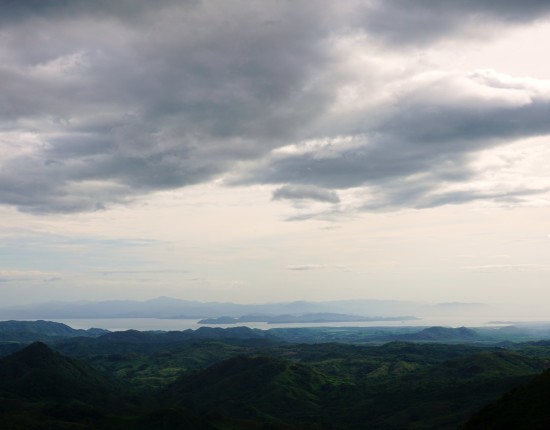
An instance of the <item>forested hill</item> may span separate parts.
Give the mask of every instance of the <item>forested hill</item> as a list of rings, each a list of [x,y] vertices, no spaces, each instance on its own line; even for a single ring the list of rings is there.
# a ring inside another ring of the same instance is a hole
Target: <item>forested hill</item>
[[[0,341],[31,341],[54,337],[98,336],[109,332],[108,330],[93,328],[86,330],[72,328],[68,325],[56,322],[40,320],[34,321],[19,321],[12,320],[8,321],[0,321]]]
[[[342,383],[336,378],[330,377],[312,367],[293,361],[273,357],[240,355],[215,364],[201,371],[182,378],[169,386],[162,394],[166,403],[172,406],[190,406],[196,411],[203,414],[214,411],[225,416],[295,423],[312,421],[317,422],[326,422],[330,420],[327,408],[334,399]]]
[[[308,330],[296,337],[314,336],[316,341],[308,343],[290,342],[265,331],[242,328],[205,328],[195,331],[169,332],[146,332],[132,331],[108,333],[97,336],[49,336],[47,343],[18,344],[13,341],[2,346],[14,345],[20,350],[0,358],[0,429],[21,429],[180,429],[225,430],[229,428],[244,429],[318,430],[325,429],[354,430],[365,429],[455,429],[483,407],[497,401],[503,394],[544,371],[550,360],[550,342],[514,343],[505,348],[485,343],[467,329],[421,329],[409,334],[428,340],[411,342],[400,340],[379,344],[358,344],[338,342],[318,342],[323,331]],[[525,412],[514,394],[511,402],[494,408],[513,411],[516,403],[518,416]],[[435,336],[452,336],[452,345],[434,341]],[[489,422],[491,415],[484,414],[470,422]],[[540,394],[547,388],[541,385],[528,390]],[[473,339],[466,343],[457,341],[457,337]]]
[[[65,357],[51,349],[43,343],[35,342],[24,349],[4,358],[0,359],[0,392],[8,396],[17,396],[27,399],[48,399],[54,401],[76,401],[96,403],[108,403],[114,400],[117,393],[120,389],[119,385],[85,362]]]
[[[463,428],[463,430],[494,430],[515,429],[546,430],[550,428],[550,370],[547,370],[530,381],[515,388],[505,394],[495,403],[489,405],[473,416]]]

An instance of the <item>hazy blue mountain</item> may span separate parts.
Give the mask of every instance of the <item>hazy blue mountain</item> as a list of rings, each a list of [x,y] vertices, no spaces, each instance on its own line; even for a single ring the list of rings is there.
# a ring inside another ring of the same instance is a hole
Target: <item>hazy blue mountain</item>
[[[455,328],[441,327],[437,326],[423,329],[416,333],[412,333],[394,336],[396,339],[408,341],[426,341],[449,342],[457,341],[464,342],[469,342],[483,339],[483,337],[474,330],[465,327]]]
[[[439,303],[422,307],[419,311],[424,315],[436,316],[473,315],[487,313],[491,310],[491,306],[483,303],[473,303],[451,302]]]
[[[47,319],[70,318],[188,318],[192,319],[211,318],[216,318],[224,316],[237,318],[248,314],[281,315],[285,314],[298,315],[317,313],[331,313],[348,314],[366,317],[395,317],[403,315],[414,315],[421,309],[425,308],[427,304],[413,302],[373,300],[332,301],[328,302],[307,302],[301,301],[281,303],[255,304],[242,304],[215,302],[202,302],[177,299],[166,297],[161,297],[145,301],[123,300],[116,300],[96,302],[87,301],[71,302],[52,302],[22,306],[13,306],[0,309],[0,319]]]
[[[320,323],[343,322],[356,322],[379,321],[392,321],[396,320],[403,321],[416,319],[415,317],[409,316],[387,317],[369,317],[354,315],[325,312],[320,312],[316,313],[310,313],[295,315],[290,314],[276,315],[245,315],[237,318],[226,316],[215,318],[208,318],[200,320],[199,323],[204,324],[234,324],[250,322],[265,322],[271,324],[296,323]]]
[[[0,341],[7,342],[12,341],[25,342],[39,340],[46,340],[51,338],[66,337],[74,337],[79,336],[90,337],[99,336],[108,332],[107,330],[96,328],[86,330],[78,329],[74,329],[65,324],[54,322],[41,320],[35,321],[17,321],[11,320],[9,321],[0,321]]]

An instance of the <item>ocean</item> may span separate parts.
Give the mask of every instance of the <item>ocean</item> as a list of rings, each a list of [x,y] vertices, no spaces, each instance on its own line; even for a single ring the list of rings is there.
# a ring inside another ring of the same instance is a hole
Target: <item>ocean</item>
[[[243,323],[226,325],[220,324],[199,324],[197,319],[168,319],[146,318],[109,318],[51,319],[50,321],[60,322],[76,329],[101,328],[113,331],[120,331],[132,329],[143,331],[151,331],[160,330],[164,331],[175,330],[179,331],[189,329],[196,329],[203,326],[224,328],[242,326],[266,330],[272,328],[313,327],[388,327],[411,326],[421,327],[425,326],[466,327],[495,327],[507,325],[533,323],[550,324],[550,321],[544,321],[534,318],[526,318],[507,320],[500,317],[480,317],[464,318],[450,317],[424,318],[407,321],[381,321],[359,322],[323,323],[290,323],[286,324],[250,323]]]

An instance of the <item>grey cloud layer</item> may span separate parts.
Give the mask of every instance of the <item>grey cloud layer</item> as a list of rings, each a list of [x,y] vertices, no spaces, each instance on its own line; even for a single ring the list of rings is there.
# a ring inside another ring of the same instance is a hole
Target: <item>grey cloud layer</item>
[[[514,0],[416,0],[412,3],[405,0],[382,0],[367,3],[363,13],[357,16],[370,33],[375,34],[385,42],[398,45],[424,44],[457,33],[461,33],[466,36],[484,35],[486,37],[494,37],[495,25],[498,32],[503,31],[503,26],[514,23],[519,24],[543,18],[550,13],[550,6],[546,0],[528,0],[519,2]]]
[[[0,203],[35,212],[66,212],[95,210],[154,191],[201,183],[232,171],[241,183],[281,183],[273,198],[317,200],[336,204],[340,201],[333,190],[368,184],[380,188],[380,205],[390,205],[412,194],[397,182],[405,178],[420,198],[431,190],[430,181],[466,179],[472,173],[464,166],[471,153],[508,139],[549,133],[549,103],[544,99],[513,106],[486,103],[473,112],[470,104],[439,104],[420,91],[403,96],[397,105],[379,107],[384,113],[378,121],[365,121],[372,111],[355,111],[352,117],[336,120],[330,114],[344,79],[337,71],[341,65],[333,50],[334,42],[351,34],[364,33],[397,44],[414,36],[424,42],[445,34],[445,27],[423,35],[424,28],[400,24],[400,20],[436,19],[456,23],[446,29],[462,27],[464,16],[480,13],[496,22],[526,22],[549,12],[546,2],[525,1],[520,9],[515,2],[443,2],[419,1],[406,17],[401,11],[404,2],[339,3],[335,2],[170,1],[154,2],[121,0],[96,2],[23,0],[3,3],[0,30]],[[359,144],[328,158],[318,154],[272,155],[272,150],[309,139],[321,139],[328,135],[348,135]],[[241,170],[243,163],[261,167]],[[412,178],[422,172],[424,178]]]
[[[324,67],[325,55],[317,43],[326,31],[320,28],[325,18],[302,6],[291,8],[274,3],[260,7],[251,3],[195,3],[189,6],[175,1],[161,9],[141,10],[141,21],[124,21],[118,15],[99,15],[74,7],[59,18],[50,13],[45,20],[31,14],[15,24],[5,23],[1,29],[5,42],[2,54],[8,60],[0,70],[3,97],[0,103],[3,130],[35,133],[39,142],[32,151],[9,148],[15,155],[3,163],[0,179],[0,201],[28,210],[43,211],[89,210],[145,192],[178,187],[207,180],[229,169],[234,161],[257,157],[300,134],[300,128],[323,109],[329,98],[327,89],[316,87],[311,68]],[[119,7],[140,8],[123,1]],[[306,19],[312,20],[310,25],[303,25]],[[31,146],[26,141],[19,146]]]
[[[426,102],[430,97],[430,88],[426,88],[427,94],[410,94],[399,100],[398,108],[389,110],[384,120],[368,129],[361,130],[361,123],[355,125],[356,135],[351,135],[355,145],[339,149],[308,151],[274,156],[258,167],[253,168],[250,174],[250,182],[274,183],[289,182],[332,189],[343,189],[364,186],[369,186],[373,195],[363,207],[364,210],[406,207],[424,208],[476,200],[488,200],[509,201],[542,191],[535,189],[525,189],[496,192],[462,191],[440,192],[442,185],[472,179],[475,173],[469,166],[470,159],[477,151],[500,145],[515,139],[550,134],[550,99],[544,98],[517,105],[496,104],[493,100],[477,99],[467,103],[448,103],[444,100]],[[451,95],[455,91],[450,84],[448,90]]]
[[[276,189],[273,193],[273,200],[280,200],[284,199],[295,200],[302,200],[300,199],[312,200],[331,203],[339,203],[340,200],[336,192],[309,185],[287,185]]]

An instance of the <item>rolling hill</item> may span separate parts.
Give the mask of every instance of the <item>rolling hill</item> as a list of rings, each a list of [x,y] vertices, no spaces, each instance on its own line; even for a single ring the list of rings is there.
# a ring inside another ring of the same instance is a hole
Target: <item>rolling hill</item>
[[[505,394],[496,402],[486,407],[473,416],[463,428],[465,430],[545,430],[550,428],[550,370],[547,370],[530,381],[513,389]]]
[[[175,406],[185,406],[201,413],[214,411],[224,416],[233,417],[291,422],[310,421],[319,421],[328,418],[323,407],[331,396],[338,384],[335,380],[307,366],[291,361],[262,356],[236,356],[213,365],[204,370],[178,380],[163,393],[166,402]]]
[[[14,396],[29,399],[42,399],[60,401],[71,401],[75,400],[97,404],[103,404],[112,400],[120,392],[119,387],[104,375],[84,362],[68,358],[52,350],[42,342],[36,342],[11,355],[0,359],[0,393],[6,396]]]

